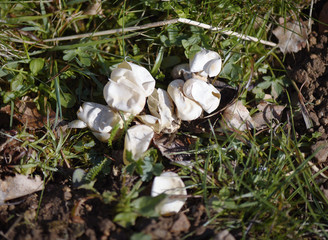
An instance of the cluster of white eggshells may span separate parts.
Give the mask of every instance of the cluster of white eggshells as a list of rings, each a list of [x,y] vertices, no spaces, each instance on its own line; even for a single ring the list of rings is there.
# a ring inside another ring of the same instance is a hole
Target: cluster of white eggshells
[[[101,104],[90,102],[85,102],[79,109],[77,113],[78,120],[72,122],[68,125],[73,128],[83,128],[88,127],[99,140],[105,142],[109,139],[112,128],[118,124],[122,130],[124,123],[122,117],[128,119],[131,115],[136,116],[139,121],[144,124],[138,124],[128,129],[125,138],[125,145],[124,152],[131,151],[133,160],[138,160],[147,149],[155,132],[173,133],[179,129],[181,121],[190,121],[199,118],[204,111],[211,114],[219,105],[221,97],[220,93],[214,86],[207,82],[207,77],[214,77],[220,73],[222,61],[218,53],[204,49],[199,52],[190,60],[190,64],[179,65],[173,69],[172,74],[174,78],[179,78],[172,81],[168,86],[167,91],[161,88],[155,89],[155,80],[149,72],[143,67],[133,63],[124,61],[117,66],[112,72],[108,82],[103,89],[103,93],[107,106]],[[150,114],[140,114],[147,103]]]
[[[88,127],[99,140],[104,142],[108,141],[113,127],[119,125],[122,130],[124,126],[123,120],[135,115],[142,124],[136,124],[128,129],[125,136],[123,161],[127,164],[128,162],[126,155],[127,151],[131,152],[132,159],[136,160],[140,159],[147,150],[155,133],[173,133],[179,129],[181,121],[189,121],[194,120],[200,117],[204,111],[210,113],[217,109],[219,105],[221,97],[220,93],[214,86],[207,82],[207,78],[216,76],[221,72],[222,60],[218,53],[204,49],[199,52],[191,59],[189,64],[184,64],[176,66],[172,71],[172,75],[174,79],[168,86],[167,91],[161,88],[155,89],[155,80],[149,72],[143,67],[133,63],[124,61],[117,66],[112,72],[108,82],[103,89],[103,93],[107,106],[101,104],[90,102],[85,102],[79,109],[77,113],[78,120],[73,121],[68,125],[72,128],[83,128]],[[163,175],[156,177],[153,184],[152,197],[164,192],[172,195],[186,195],[185,187],[182,180],[175,173],[163,173]],[[159,210],[161,214],[167,214],[173,212],[178,212],[186,199],[179,200],[166,200]],[[150,114],[140,114],[147,103]],[[178,187],[180,191],[173,191]],[[177,207],[170,208],[172,204]]]

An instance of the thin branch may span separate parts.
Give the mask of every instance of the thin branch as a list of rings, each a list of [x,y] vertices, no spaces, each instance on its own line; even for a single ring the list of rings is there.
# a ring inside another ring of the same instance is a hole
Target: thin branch
[[[101,36],[121,33],[142,30],[152,28],[178,23],[178,22],[210,30],[219,32],[225,35],[231,36],[235,36],[239,38],[244,40],[256,42],[273,47],[275,47],[278,45],[276,43],[259,39],[254,37],[223,29],[223,28],[216,27],[188,19],[182,18],[178,18],[176,19],[168,20],[151,23],[139,26],[129,27],[122,29],[123,28],[103,31],[93,33],[89,33],[69,36],[55,38],[49,39],[44,40],[43,43],[49,42],[64,41],[89,37]]]
[[[272,47],[276,47],[277,45],[278,44],[269,41],[261,40],[257,38],[251,36],[240,34],[239,33],[227,30],[225,30],[222,28],[216,27],[206,24],[191,20],[183,18],[179,18],[178,20],[179,22],[191,25],[196,26],[213,31],[217,31],[225,35],[231,36],[235,36],[241,39],[249,41],[258,42],[263,43],[261,44],[267,45]]]
[[[103,31],[92,33],[88,33],[70,36],[47,39],[42,42],[47,43],[45,42],[65,41],[70,40],[83,38],[100,36],[109,35],[117,33],[122,33],[123,29],[121,28],[119,29],[115,29]],[[171,19],[173,20],[169,20],[152,23],[147,24],[139,26],[129,27],[124,28],[124,32],[128,32],[135,31],[152,28],[176,23],[178,22],[178,19]]]

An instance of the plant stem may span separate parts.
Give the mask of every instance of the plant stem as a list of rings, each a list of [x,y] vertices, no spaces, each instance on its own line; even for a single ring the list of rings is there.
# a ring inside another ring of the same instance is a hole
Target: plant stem
[[[267,46],[276,47],[277,45],[276,43],[259,39],[258,38],[242,34],[228,30],[224,30],[223,28],[218,27],[214,27],[210,25],[184,18],[178,18],[176,19],[168,20],[151,23],[139,26],[130,27],[103,31],[92,33],[88,33],[69,36],[54,38],[44,40],[43,43],[49,42],[64,41],[83,38],[100,36],[109,35],[117,33],[129,32],[134,31],[142,30],[152,28],[178,23],[178,22],[206,29],[213,31],[217,31],[225,35],[231,36],[235,36],[241,39],[249,41],[258,42]]]

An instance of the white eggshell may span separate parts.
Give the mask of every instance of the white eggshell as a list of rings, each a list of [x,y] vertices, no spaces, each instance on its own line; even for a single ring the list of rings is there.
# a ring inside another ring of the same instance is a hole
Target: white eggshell
[[[188,80],[187,80],[183,86],[183,91],[184,95],[191,99],[195,101],[208,113],[210,113],[217,109],[220,103],[221,97],[220,92],[211,84],[209,84],[203,81],[198,79],[193,78]]]
[[[87,125],[84,121],[80,120],[75,120],[71,122],[68,124],[69,129],[70,128],[86,128],[87,126]]]
[[[121,121],[120,115],[109,108],[109,107],[101,104],[90,102],[85,102],[79,109],[77,113],[77,118],[85,123],[86,123],[87,127],[91,129],[93,131],[107,133],[111,131],[114,125]]]
[[[203,110],[201,106],[194,101],[188,98],[183,94],[182,89],[184,84],[183,80],[178,79],[173,81],[169,84],[167,92],[172,99],[176,106],[177,112],[177,117],[185,121],[190,121],[196,119],[201,115]]]
[[[153,91],[155,87],[155,80],[147,69],[143,67],[133,63],[125,61],[118,65],[118,68],[128,69],[132,75],[129,75],[128,79],[138,85],[144,92],[146,96],[149,96]]]
[[[129,163],[126,158],[126,151],[130,151],[132,155],[132,159],[137,160],[142,157],[142,156],[148,149],[152,139],[154,135],[154,132],[152,128],[148,126],[141,124],[140,125],[136,125],[128,129],[125,136],[124,147],[123,159],[125,164]]]
[[[220,72],[222,67],[222,60],[220,56],[218,57],[220,58],[213,59],[207,62],[204,66],[204,72],[208,74],[209,77],[213,77],[217,76]]]
[[[157,209],[161,215],[167,215],[171,214],[178,213],[186,202],[186,198],[181,197],[177,198],[172,198],[172,196],[177,195],[183,196],[187,195],[187,191],[186,191],[184,183],[180,177],[176,173],[170,172],[165,172],[160,175],[154,178],[151,191],[151,196],[155,197],[163,193],[169,196],[165,199],[157,206]]]
[[[125,77],[121,77],[113,82],[110,78],[108,83],[104,86],[103,92],[105,100],[109,106],[115,109],[130,113],[136,115],[140,113],[143,109],[145,105],[146,101],[146,97],[143,91],[141,91],[139,87]]]
[[[204,49],[202,49],[202,50],[196,53],[193,58],[190,59],[190,71],[193,72],[200,72],[205,70],[204,67],[208,62],[214,59],[221,59],[219,54],[216,52]]]

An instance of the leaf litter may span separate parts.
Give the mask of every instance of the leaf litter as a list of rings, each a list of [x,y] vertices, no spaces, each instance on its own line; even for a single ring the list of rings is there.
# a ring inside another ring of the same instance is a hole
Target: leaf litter
[[[9,176],[4,179],[5,180],[0,180],[0,205],[7,201],[25,196],[31,194],[35,192],[40,191],[44,188],[44,183],[42,179],[38,176],[33,178],[29,178],[28,176],[18,174],[13,177]]]

